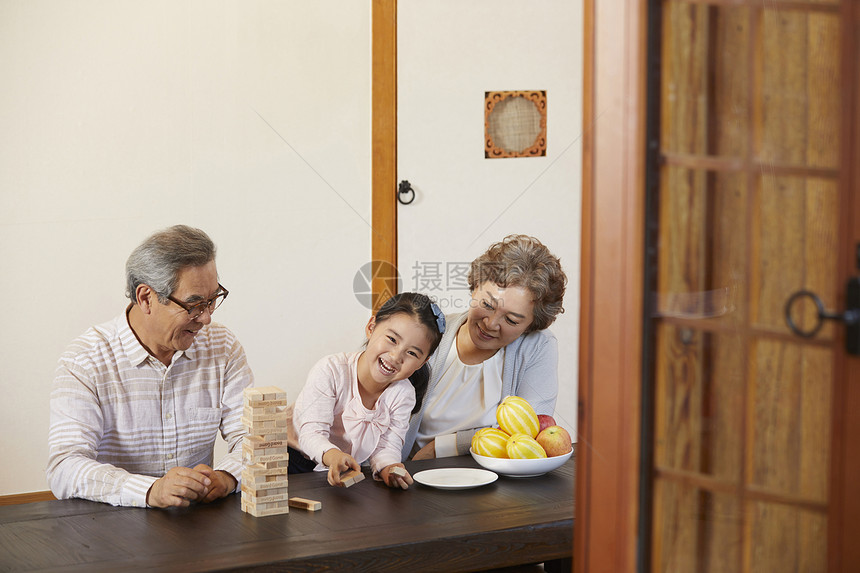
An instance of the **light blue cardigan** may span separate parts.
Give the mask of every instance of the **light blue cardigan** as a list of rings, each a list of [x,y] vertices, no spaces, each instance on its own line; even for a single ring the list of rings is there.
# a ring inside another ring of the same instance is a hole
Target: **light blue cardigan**
[[[517,395],[529,401],[537,413],[553,415],[558,391],[558,343],[556,337],[546,329],[522,335],[505,348],[502,391],[499,402],[507,395]],[[431,376],[420,411],[412,415],[402,451],[402,458],[405,462],[411,454],[421,421],[427,406],[436,390],[449,352],[456,339],[456,333],[467,318],[467,313],[446,316],[447,327],[439,346],[430,359]],[[479,428],[461,430],[457,432],[457,450],[459,455],[467,454],[470,448],[471,438]]]

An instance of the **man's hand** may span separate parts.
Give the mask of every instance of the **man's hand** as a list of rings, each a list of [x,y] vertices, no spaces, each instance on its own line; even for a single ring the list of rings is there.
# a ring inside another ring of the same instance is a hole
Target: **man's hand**
[[[329,484],[333,486],[343,486],[340,478],[341,474],[351,469],[360,471],[360,466],[352,456],[343,452],[336,448],[328,449],[324,454],[322,459],[323,464],[329,467],[328,475],[327,479]]]
[[[198,501],[208,503],[226,496],[235,490],[237,483],[236,479],[229,473],[222,470],[214,470],[210,467],[204,464],[198,464],[194,469],[209,478],[211,482],[208,493]]]
[[[198,470],[184,467],[173,467],[165,475],[154,482],[147,493],[146,502],[149,506],[161,508],[172,507],[187,507],[191,502],[204,499],[209,493],[212,479]]]
[[[435,440],[436,439],[432,440],[417,452],[415,454],[412,458],[413,460],[432,459],[436,459]]]

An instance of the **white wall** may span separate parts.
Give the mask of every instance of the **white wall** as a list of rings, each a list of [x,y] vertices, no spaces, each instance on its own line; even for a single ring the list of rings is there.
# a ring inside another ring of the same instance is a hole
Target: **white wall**
[[[439,263],[444,275],[447,264],[468,263],[508,234],[521,233],[536,236],[560,258],[569,281],[564,301],[565,311],[551,327],[559,342],[559,393],[554,417],[576,438],[577,408],[582,152],[583,9],[581,0],[545,0],[535,3],[514,0],[398,0],[398,178],[409,180],[417,192],[413,204],[398,206],[399,266],[405,290],[425,290],[439,298],[445,312],[460,312],[468,306],[468,291],[434,287],[424,271],[426,263]],[[488,160],[484,156],[484,94],[486,91],[546,90],[547,102],[547,156]]]
[[[202,227],[217,243],[219,276],[232,295],[215,317],[239,334],[259,385],[276,384],[295,398],[312,363],[324,354],[356,348],[362,341],[362,328],[369,312],[353,297],[353,276],[370,254],[370,3],[353,0],[194,1],[0,0],[0,302],[3,306],[0,333],[0,433],[5,437],[0,444],[0,495],[45,490],[49,393],[57,358],[69,342],[91,325],[110,319],[125,308],[123,267],[129,252],[152,231],[180,222]],[[562,258],[570,280],[565,314],[555,329],[562,343],[563,412],[574,411],[578,296],[579,146],[575,142],[565,159],[543,174],[526,201],[515,200],[514,210],[531,221],[515,230],[541,236]],[[504,214],[471,248],[476,254],[512,226]],[[542,214],[563,209],[570,215],[549,239]],[[514,180],[504,199],[485,188],[489,202],[510,201],[532,178]],[[569,142],[552,131],[571,119],[550,124],[550,153],[559,153]],[[577,88],[581,69],[569,63],[557,72]],[[564,115],[579,120],[578,102]],[[497,81],[491,89],[509,89],[507,81]],[[551,107],[558,89],[548,86]],[[577,29],[571,42],[581,47]]]
[[[346,0],[315,2],[188,1],[0,0],[0,300],[3,306],[0,334],[0,423],[1,495],[45,490],[49,393],[57,358],[67,344],[89,326],[109,319],[124,310],[124,263],[131,250],[152,231],[181,222],[205,229],[219,246],[218,265],[221,281],[232,293],[215,318],[231,327],[243,342],[259,385],[276,384],[295,398],[313,361],[327,353],[355,348],[362,340],[362,327],[369,313],[352,295],[352,277],[370,254],[370,3]]]

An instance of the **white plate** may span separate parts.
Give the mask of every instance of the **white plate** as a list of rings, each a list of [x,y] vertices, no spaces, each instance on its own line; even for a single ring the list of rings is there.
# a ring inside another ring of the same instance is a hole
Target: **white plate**
[[[498,475],[491,471],[482,469],[470,468],[439,468],[421,471],[413,475],[413,479],[421,484],[436,488],[453,490],[474,488],[492,483],[498,479]]]

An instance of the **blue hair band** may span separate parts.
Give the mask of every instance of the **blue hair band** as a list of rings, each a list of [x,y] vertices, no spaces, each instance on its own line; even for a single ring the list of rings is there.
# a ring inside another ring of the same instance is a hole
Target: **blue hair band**
[[[440,334],[444,334],[446,328],[446,324],[445,317],[441,310],[437,304],[431,301],[430,306],[432,311],[436,319],[437,326]]]

